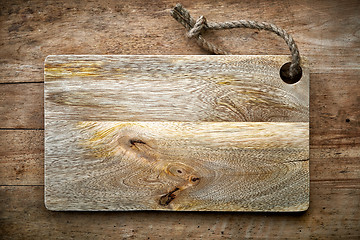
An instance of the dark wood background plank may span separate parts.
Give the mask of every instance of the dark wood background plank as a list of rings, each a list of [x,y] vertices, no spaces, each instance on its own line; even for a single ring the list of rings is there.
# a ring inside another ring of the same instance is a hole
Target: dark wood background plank
[[[40,1],[3,0],[0,5],[0,131],[0,186],[0,235],[5,239],[42,238],[140,238],[213,238],[217,237],[232,238],[294,238],[337,239],[341,237],[355,239],[360,237],[360,187],[358,183],[360,178],[360,45],[360,5],[357,0],[337,1],[316,1],[310,0],[280,1],[261,0],[251,1],[181,1],[194,17],[204,15],[210,21],[249,19],[270,21],[289,31],[297,42],[301,53],[309,58],[311,73],[310,80],[310,175],[311,179],[310,209],[303,214],[205,213],[167,213],[161,212],[103,213],[50,212],[45,210],[43,199],[43,131],[25,129],[43,129],[43,61],[48,54],[207,54],[192,41],[186,39],[183,27],[169,16],[169,10],[178,1],[124,1],[108,0],[96,2],[92,1]],[[282,40],[270,33],[244,29],[206,33],[207,39],[237,54],[289,54]]]
[[[360,185],[358,181],[323,181],[319,182],[312,182],[310,188],[311,202],[309,211],[302,213],[284,213],[280,214],[262,213],[232,213],[210,212],[206,213],[186,212],[73,212],[52,212],[45,209],[43,203],[43,187],[39,186],[26,187],[22,186],[1,187],[0,201],[7,206],[2,212],[0,222],[1,226],[0,235],[5,236],[11,236],[16,239],[38,239],[69,238],[82,239],[86,238],[98,239],[198,239],[230,238],[235,239],[256,238],[261,239],[268,238],[337,239],[341,236],[350,239],[356,239],[360,233],[359,222],[360,212],[354,210],[359,209],[360,195]]]
[[[43,83],[30,83],[26,84],[0,84],[0,128],[33,129],[43,129],[44,121],[44,112],[43,89]]]
[[[42,185],[44,182],[44,135],[43,130],[0,130],[0,137],[1,141],[0,148],[0,185]]]

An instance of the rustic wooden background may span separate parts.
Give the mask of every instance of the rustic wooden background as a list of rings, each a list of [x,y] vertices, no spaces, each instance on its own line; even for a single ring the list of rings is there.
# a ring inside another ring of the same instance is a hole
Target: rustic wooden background
[[[195,1],[185,0],[181,3],[195,16],[205,15],[209,21],[220,21],[242,19],[249,19],[270,21],[288,30],[297,41],[301,53],[311,61],[310,124],[311,147],[310,158],[311,190],[310,208],[307,212],[278,214],[264,213],[141,212],[50,212],[44,208],[43,151],[43,59],[50,54],[207,54],[192,41],[186,39],[183,27],[169,16],[169,9],[177,3],[171,0],[155,1],[121,1],[117,0],[97,1],[40,1],[12,1],[0,0],[0,6],[0,173],[0,238],[7,239],[96,238],[100,239],[109,238],[173,239],[186,238],[194,239],[231,238],[297,238],[336,239],[341,238],[356,239],[360,237],[360,31],[360,1],[322,1],[310,0],[276,1]],[[282,40],[272,34],[253,30],[231,30],[205,34],[208,39],[237,54],[289,54]]]

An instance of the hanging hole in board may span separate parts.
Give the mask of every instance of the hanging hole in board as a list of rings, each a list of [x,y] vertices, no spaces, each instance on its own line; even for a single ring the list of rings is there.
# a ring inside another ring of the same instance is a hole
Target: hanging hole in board
[[[289,71],[291,63],[292,62],[288,62],[283,65],[280,70],[280,76],[281,78],[285,83],[292,84],[296,83],[301,79],[302,75],[302,69],[299,65],[299,68],[297,74],[293,76],[291,76]]]

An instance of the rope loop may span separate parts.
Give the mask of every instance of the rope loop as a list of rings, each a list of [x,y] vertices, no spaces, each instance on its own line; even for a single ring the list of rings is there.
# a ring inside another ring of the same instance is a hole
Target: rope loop
[[[283,29],[273,24],[265,22],[259,22],[247,20],[243,20],[219,23],[215,22],[208,22],[204,16],[199,17],[196,21],[192,18],[190,14],[179,2],[171,11],[171,16],[184,26],[188,30],[187,35],[190,38],[194,38],[199,46],[212,53],[223,55],[228,55],[230,54],[204,39],[201,34],[208,30],[215,30],[239,28],[246,28],[269,31],[274,33],[283,38],[290,50],[292,58],[291,62],[284,64],[280,71],[281,78],[288,83],[294,83],[301,79],[302,71],[300,64],[300,56],[298,48],[292,37]]]

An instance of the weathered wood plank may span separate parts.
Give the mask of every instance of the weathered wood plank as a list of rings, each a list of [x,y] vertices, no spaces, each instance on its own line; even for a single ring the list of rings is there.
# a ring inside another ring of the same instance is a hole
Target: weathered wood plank
[[[44,120],[44,112],[43,83],[33,83],[29,84],[21,84],[17,85],[11,84],[0,84],[0,128],[34,128],[36,129],[43,128]]]
[[[0,135],[0,185],[39,185],[44,183],[43,178],[44,180],[44,135],[42,130],[1,130]]]
[[[54,212],[46,210],[43,203],[44,197],[44,187],[18,186],[0,187],[0,207],[1,211],[0,218],[0,234],[3,239],[31,239],[38,238],[45,239],[70,238],[81,239],[85,237],[89,239],[110,239],[114,238],[139,239],[215,239],[219,238],[232,239],[254,238],[285,239],[297,238],[308,239],[337,239],[341,238],[356,239],[360,237],[360,214],[359,210],[360,196],[360,188],[359,181],[320,181],[311,183],[310,192],[310,207],[307,212],[301,213],[274,214],[270,213],[241,213],[211,212],[206,213],[192,212],[147,212],[143,211],[135,212]]]
[[[308,195],[309,189],[308,162],[309,152],[308,123],[235,123],[231,122],[215,123],[147,122],[103,122],[49,121],[46,126],[46,138],[45,158],[46,206],[52,210],[179,210],[254,211],[302,211],[308,208]]]
[[[282,81],[279,74],[279,70],[283,64],[289,61],[289,56],[118,56],[49,56],[45,63],[45,93],[46,107],[45,118],[58,120],[121,121],[209,121],[296,122],[307,122],[309,118],[309,73],[304,59],[303,61],[303,77],[298,83],[288,84]]]

